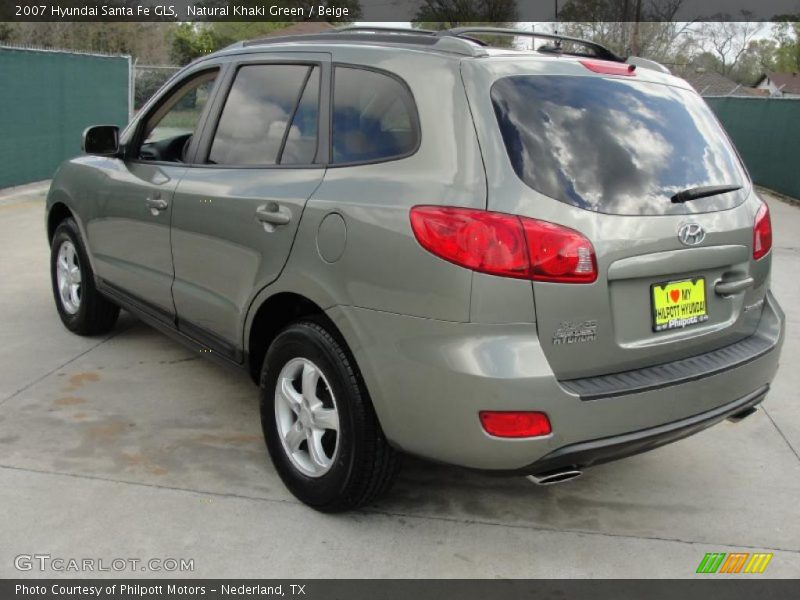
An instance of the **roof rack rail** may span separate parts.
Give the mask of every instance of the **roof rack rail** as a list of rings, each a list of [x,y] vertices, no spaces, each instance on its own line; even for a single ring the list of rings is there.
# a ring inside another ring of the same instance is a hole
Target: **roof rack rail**
[[[293,42],[317,42],[321,41],[342,42],[382,43],[389,44],[409,44],[434,47],[438,50],[468,56],[476,56],[483,53],[482,46],[465,37],[461,38],[456,36],[441,36],[438,31],[422,29],[411,29],[356,26],[349,26],[321,33],[275,36],[250,40],[241,43],[241,47],[246,47]],[[235,48],[235,44],[228,48]]]
[[[441,36],[452,36],[476,42],[484,46],[489,44],[469,34],[503,35],[546,39],[556,41],[556,45],[539,49],[544,52],[585,56],[618,62],[626,62],[623,58],[601,44],[589,40],[556,34],[546,33],[505,28],[483,27],[460,27],[444,30],[437,34]],[[560,44],[564,41],[581,45],[590,50],[593,54],[576,53],[563,51]]]
[[[250,40],[243,42],[243,46],[248,46],[275,44],[289,42],[320,41],[362,41],[392,42],[397,43],[399,38],[403,38],[403,43],[409,43],[427,45],[433,45],[439,40],[434,36],[423,34],[416,35],[412,33],[402,36],[395,33],[377,33],[368,35],[359,32],[347,33],[326,32],[321,33],[275,36]]]
[[[514,29],[487,27],[464,27],[441,30],[372,26],[346,26],[321,33],[277,36],[255,39],[232,45],[228,48],[245,47],[292,42],[342,41],[355,42],[374,42],[390,44],[397,43],[436,47],[437,50],[469,56],[485,56],[488,43],[472,36],[476,34],[516,36],[553,40],[557,43],[553,46],[543,46],[536,50],[540,52],[597,58],[617,62],[625,62],[625,60],[603,45],[585,39],[555,34],[534,32]],[[565,51],[562,47],[562,42],[574,43],[586,48],[589,52],[585,53]]]
[[[355,32],[367,32],[388,33],[403,34],[407,35],[420,33],[421,34],[436,35],[441,33],[437,30],[426,29],[420,28],[388,27],[378,26],[365,26],[353,25],[351,26],[337,27],[330,33]]]

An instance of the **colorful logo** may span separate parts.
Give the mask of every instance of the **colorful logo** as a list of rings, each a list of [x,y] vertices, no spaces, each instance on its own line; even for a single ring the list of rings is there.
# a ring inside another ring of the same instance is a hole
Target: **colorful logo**
[[[707,574],[736,574],[740,573],[753,574],[759,574],[764,572],[767,566],[773,557],[773,553],[706,553],[704,557],[697,568],[696,573]]]

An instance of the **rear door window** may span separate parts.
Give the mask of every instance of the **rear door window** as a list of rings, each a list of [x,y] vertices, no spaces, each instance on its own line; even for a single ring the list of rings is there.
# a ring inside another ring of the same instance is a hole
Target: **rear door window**
[[[243,65],[238,71],[223,108],[210,150],[208,163],[224,165],[272,165],[281,163],[282,150],[287,142],[286,163],[312,162],[316,150],[318,103],[319,69],[309,65]]]
[[[735,152],[710,109],[696,93],[667,85],[585,76],[556,76],[524,75],[501,78],[492,85],[491,96],[497,121],[514,171],[528,186],[550,197],[581,208],[602,213],[632,215],[656,215],[715,211],[733,207],[744,201],[746,191],[731,192],[675,205],[669,199],[678,192],[695,187],[727,184],[745,186],[746,175]]]
[[[365,69],[337,66],[334,75],[333,111],[332,120],[332,164],[345,164],[386,161],[400,158],[413,154],[419,143],[419,132],[418,119],[414,101],[408,88],[399,80],[387,74]]]

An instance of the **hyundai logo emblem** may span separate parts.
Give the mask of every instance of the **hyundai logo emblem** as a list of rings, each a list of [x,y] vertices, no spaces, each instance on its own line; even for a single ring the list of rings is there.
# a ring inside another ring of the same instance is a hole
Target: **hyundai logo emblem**
[[[678,231],[678,239],[685,245],[690,246],[694,246],[702,243],[705,238],[706,232],[698,223],[686,223],[681,226]]]

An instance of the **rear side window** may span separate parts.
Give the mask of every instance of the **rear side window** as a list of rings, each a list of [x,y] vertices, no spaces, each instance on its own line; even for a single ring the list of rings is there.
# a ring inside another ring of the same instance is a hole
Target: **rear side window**
[[[265,165],[280,164],[284,155],[290,164],[311,163],[315,155],[317,135],[319,68],[301,65],[273,65],[246,65],[239,69],[225,103],[214,137],[208,159],[208,163],[226,165]]]
[[[746,177],[737,156],[710,109],[697,94],[673,86],[586,76],[544,76],[526,75],[502,78],[492,85],[491,98],[507,152],[515,172],[528,186],[550,197],[581,208],[602,213],[633,215],[679,214],[720,210],[738,205],[745,200],[745,191],[732,192],[680,204],[670,203],[672,195],[689,188],[722,184],[744,185]]]
[[[415,105],[409,89],[397,79],[387,74],[364,69],[339,66],[335,68],[332,123],[332,164],[344,164],[385,161],[411,155],[419,145],[419,128]]]

